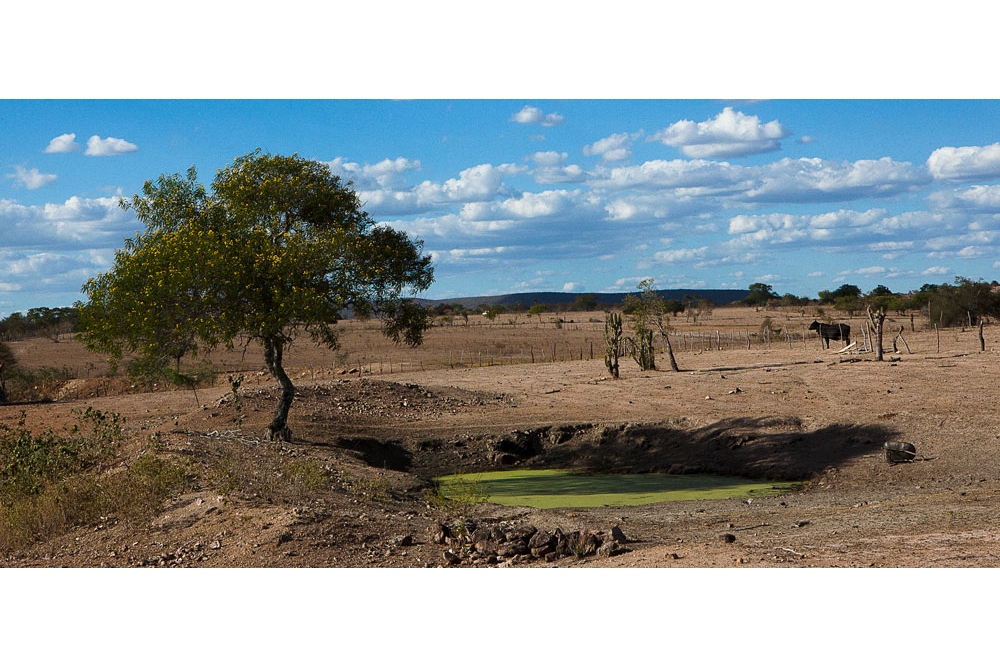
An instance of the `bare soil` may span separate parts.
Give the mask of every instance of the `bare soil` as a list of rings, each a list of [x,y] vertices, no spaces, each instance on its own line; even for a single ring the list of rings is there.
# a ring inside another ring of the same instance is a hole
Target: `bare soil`
[[[894,332],[901,325],[912,353],[889,351],[881,364],[870,354],[823,349],[816,338],[755,340],[720,350],[706,338],[716,331],[756,331],[764,315],[773,318],[772,328],[801,334],[813,315],[720,308],[698,326],[680,319],[673,344],[682,372],[642,371],[623,358],[621,379],[610,379],[601,358],[589,359],[589,340],[599,340],[598,315],[583,316],[576,329],[522,318],[516,325],[434,328],[422,353],[379,346],[377,332],[360,324],[345,337],[347,358],[301,343],[289,355],[298,392],[290,417],[294,442],[277,445],[260,441],[278,393],[268,377],[258,375],[254,350],[219,361],[252,374],[241,393],[242,424],[226,382],[192,391],[146,391],[123,380],[90,379],[81,366],[90,360],[75,341],[31,340],[13,346],[21,359],[40,365],[81,367],[79,377],[53,390],[54,402],[0,406],[0,420],[12,424],[24,410],[29,427],[58,427],[72,420],[72,410],[92,406],[124,415],[134,435],[125,457],[150,449],[186,462],[197,480],[191,490],[169,501],[153,521],[136,526],[114,519],[78,528],[5,556],[6,566],[383,567],[495,566],[552,567],[992,567],[1000,560],[1000,499],[998,352],[987,327],[987,350],[981,353],[976,331],[955,329],[910,331],[908,317],[886,324]],[[515,468],[572,468],[596,472],[716,473],[807,482],[801,491],[771,498],[663,503],[642,506],[543,510],[490,505],[444,506],[433,501],[431,478],[446,473]],[[545,530],[623,530],[628,551],[610,557],[477,559],[466,553],[451,565],[434,531],[463,520],[481,525],[530,525]],[[464,359],[502,339],[505,350],[521,350],[500,366],[457,364],[456,349]],[[891,466],[882,456],[886,440],[914,443],[917,460]],[[555,340],[577,358],[541,363],[539,349]],[[321,472],[320,483],[289,480],[303,461]],[[700,337],[687,350],[678,343],[684,331]],[[369,365],[361,378],[355,371],[364,357]],[[391,375],[385,359],[396,354]]]

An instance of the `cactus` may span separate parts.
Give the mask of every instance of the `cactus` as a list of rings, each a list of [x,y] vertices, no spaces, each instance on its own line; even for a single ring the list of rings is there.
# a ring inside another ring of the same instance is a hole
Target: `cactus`
[[[623,352],[622,323],[622,317],[620,313],[610,312],[607,316],[605,324],[605,339],[606,347],[604,360],[606,366],[611,374],[615,378],[619,378],[619,358]]]
[[[653,344],[653,333],[650,329],[636,330],[636,338],[629,340],[630,354],[639,366],[641,371],[656,370],[655,361],[655,356]]]

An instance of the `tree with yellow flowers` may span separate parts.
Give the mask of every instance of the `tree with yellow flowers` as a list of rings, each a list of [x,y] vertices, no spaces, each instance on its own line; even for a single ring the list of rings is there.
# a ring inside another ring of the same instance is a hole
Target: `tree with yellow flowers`
[[[429,286],[433,279],[430,256],[422,254],[422,241],[410,239],[405,233],[378,224],[363,210],[357,195],[322,163],[293,156],[268,155],[257,151],[241,156],[216,174],[210,191],[197,182],[196,169],[144,183],[142,194],[119,202],[147,226],[116,253],[113,269],[84,284],[87,301],[80,305],[85,344],[118,360],[131,355],[135,364],[162,369],[186,354],[223,345],[231,347],[240,335],[261,342],[267,367],[282,389],[267,435],[272,439],[289,440],[287,420],[295,389],[283,366],[283,354],[296,335],[303,332],[332,349],[339,343],[333,326],[344,311],[382,318],[383,333],[398,343],[419,345],[431,321],[427,311],[408,298]]]

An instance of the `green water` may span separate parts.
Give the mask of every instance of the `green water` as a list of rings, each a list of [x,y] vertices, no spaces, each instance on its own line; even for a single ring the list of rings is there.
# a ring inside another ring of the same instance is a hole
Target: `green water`
[[[468,502],[489,502],[502,505],[544,508],[589,507],[639,505],[665,501],[743,498],[776,495],[798,489],[800,483],[759,481],[743,478],[707,475],[634,474],[612,475],[592,475],[563,470],[518,470],[454,475],[437,478],[441,494],[447,498]]]

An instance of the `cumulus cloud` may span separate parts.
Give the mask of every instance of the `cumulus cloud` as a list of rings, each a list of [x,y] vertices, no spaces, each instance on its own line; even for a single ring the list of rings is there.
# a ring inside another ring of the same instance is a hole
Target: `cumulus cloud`
[[[948,267],[938,266],[934,266],[926,269],[920,272],[921,275],[947,275],[951,273],[951,269]]]
[[[532,172],[533,179],[536,183],[543,184],[566,183],[580,182],[586,179],[586,174],[579,165],[566,165],[565,162],[568,156],[567,152],[545,151],[534,153],[526,159],[534,162],[536,166]]]
[[[327,163],[333,173],[348,181],[352,182],[355,189],[397,188],[402,186],[402,174],[408,171],[419,170],[421,166],[420,160],[410,160],[401,156],[391,160],[387,158],[373,165],[366,163],[362,165],[352,162],[348,162],[344,157],[338,157]]]
[[[630,147],[632,139],[628,133],[616,133],[583,147],[582,151],[585,156],[600,156],[602,160],[610,162],[617,161],[621,161],[631,157]]]
[[[58,248],[119,247],[124,238],[131,235],[139,227],[133,214],[122,210],[118,205],[118,198],[113,197],[90,199],[73,196],[62,203],[47,203],[43,205],[24,206],[12,200],[0,199],[0,226],[4,231],[4,246],[8,248]]]
[[[54,181],[58,178],[56,174],[41,174],[37,168],[26,169],[20,166],[14,166],[14,174],[7,174],[7,177],[13,179],[16,186],[23,186],[30,190],[34,190]]]
[[[927,166],[931,174],[937,179],[962,180],[991,179],[1000,178],[1000,142],[985,146],[943,147],[933,151],[927,160]]]
[[[649,137],[649,141],[657,141],[680,149],[685,156],[696,158],[739,157],[775,151],[781,149],[780,140],[792,134],[776,120],[763,124],[757,116],[749,116],[727,107],[714,118],[697,123],[689,120],[678,121]]]
[[[887,156],[876,160],[834,161],[817,158],[783,159],[773,163],[747,169],[756,184],[741,195],[751,201],[778,203],[783,202],[818,202],[888,196],[914,190],[930,182],[930,177],[922,167],[914,167],[911,163],[894,161]]]
[[[138,150],[138,146],[122,139],[112,137],[108,137],[103,139],[97,135],[92,135],[87,142],[87,147],[84,154],[88,156],[114,156],[134,152]]]
[[[554,126],[562,124],[565,120],[564,117],[556,113],[545,114],[540,108],[527,105],[511,116],[510,121],[525,124],[537,124],[545,126]]]
[[[584,283],[578,282],[566,282],[563,286],[562,291],[567,292],[572,292],[577,291],[583,288]]]
[[[932,208],[946,210],[960,210],[972,213],[995,213],[1000,212],[1000,186],[993,186],[977,185],[967,188],[933,193],[927,198]]]
[[[76,133],[66,133],[58,136],[50,140],[49,144],[44,150],[45,153],[66,153],[80,150],[80,144],[75,141]]]

